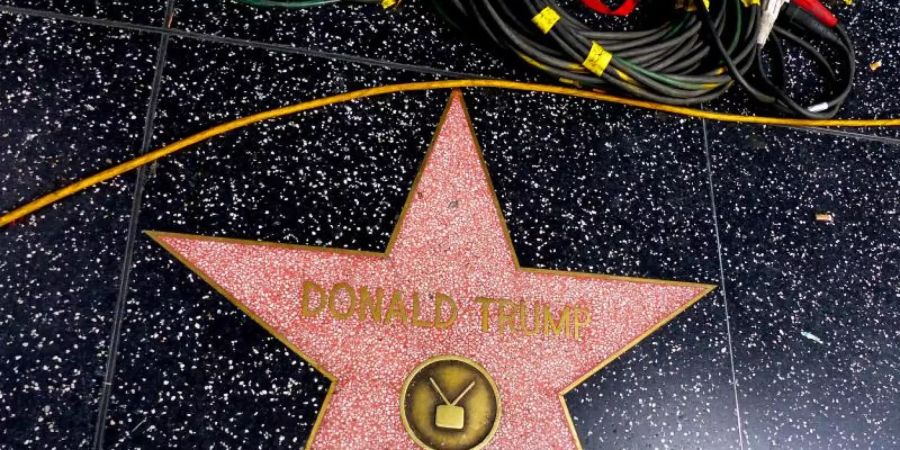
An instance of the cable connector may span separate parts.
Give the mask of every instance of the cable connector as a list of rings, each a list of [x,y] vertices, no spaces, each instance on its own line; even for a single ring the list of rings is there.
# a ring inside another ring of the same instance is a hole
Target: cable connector
[[[599,13],[607,15],[626,16],[630,15],[634,10],[637,4],[637,0],[626,0],[622,2],[618,8],[613,9],[600,0],[582,0],[582,3],[588,7]]]
[[[808,111],[812,113],[820,113],[829,109],[832,106],[827,102],[822,102],[811,106],[807,108]]]
[[[787,0],[765,0],[764,4],[757,37],[757,44],[761,46],[765,45],[784,4],[787,3]]]
[[[818,0],[791,0],[791,2],[800,8],[814,16],[821,23],[830,28],[834,28],[838,23],[837,17],[824,5]]]
[[[832,29],[825,25],[816,17],[800,7],[796,6],[792,3],[785,6],[783,10],[783,14],[786,20],[793,25],[816,35],[824,40],[828,41],[837,45],[842,45],[839,38]]]

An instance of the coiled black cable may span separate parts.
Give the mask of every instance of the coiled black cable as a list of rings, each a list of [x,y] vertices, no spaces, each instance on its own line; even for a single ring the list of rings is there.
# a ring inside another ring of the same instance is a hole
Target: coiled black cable
[[[644,99],[676,105],[692,105],[710,101],[721,96],[733,85],[737,84],[758,102],[784,113],[811,118],[829,118],[834,116],[848,97],[855,72],[853,47],[842,25],[829,29],[795,6],[787,4],[766,47],[757,44],[762,11],[758,1],[738,0],[713,1],[707,6],[703,0],[678,0],[668,8],[654,2],[658,25],[642,30],[620,31],[595,29],[552,0],[432,0],[436,10],[452,25],[507,51],[561,82],[586,88],[616,91]],[[802,108],[786,91],[783,46],[788,43],[794,45],[814,59],[826,74],[824,82],[830,98]],[[842,55],[838,70],[808,39],[808,35]]]

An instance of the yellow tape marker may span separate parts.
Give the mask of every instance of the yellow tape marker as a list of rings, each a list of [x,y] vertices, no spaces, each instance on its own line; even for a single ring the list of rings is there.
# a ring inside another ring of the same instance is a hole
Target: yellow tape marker
[[[383,9],[387,9],[395,5],[397,1],[398,0],[382,0],[381,5]]]
[[[710,4],[709,0],[702,0],[702,2],[706,10],[709,10],[710,6]]]
[[[760,5],[762,1],[758,0],[741,0],[744,6],[745,7],[749,7],[753,5]]]
[[[560,16],[552,7],[548,6],[545,8],[532,18],[532,22],[546,35],[560,19]]]
[[[594,41],[589,53],[582,64],[587,69],[595,74],[600,78],[609,64],[613,56],[610,52],[606,51],[601,45]]]

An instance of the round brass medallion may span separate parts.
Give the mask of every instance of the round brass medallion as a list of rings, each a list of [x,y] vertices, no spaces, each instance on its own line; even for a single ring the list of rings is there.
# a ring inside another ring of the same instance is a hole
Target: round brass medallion
[[[401,395],[401,417],[405,428],[413,440],[425,450],[464,450],[481,449],[489,443],[498,428],[501,414],[500,396],[494,381],[481,365],[469,359],[457,356],[439,356],[427,360],[415,368],[405,381]]]

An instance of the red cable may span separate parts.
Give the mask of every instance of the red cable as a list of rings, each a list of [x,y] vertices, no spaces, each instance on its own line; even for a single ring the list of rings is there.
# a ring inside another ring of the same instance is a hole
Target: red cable
[[[828,27],[831,28],[836,27],[838,20],[834,14],[818,0],[790,0],[797,6],[815,17],[819,22]]]
[[[635,8],[637,4],[637,0],[625,0],[617,9],[612,9],[600,0],[581,0],[585,5],[599,13],[608,15],[623,16],[629,15]]]

